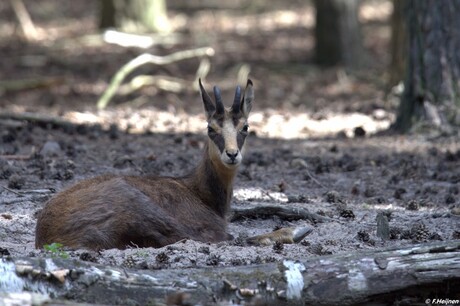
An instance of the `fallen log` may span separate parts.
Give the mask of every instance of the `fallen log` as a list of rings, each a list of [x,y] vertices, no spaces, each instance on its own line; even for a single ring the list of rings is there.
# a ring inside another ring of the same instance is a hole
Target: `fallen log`
[[[289,207],[278,205],[259,205],[255,206],[247,206],[241,207],[233,206],[231,211],[230,222],[233,222],[241,219],[248,218],[272,218],[273,216],[277,216],[283,220],[287,220],[291,221],[296,220],[307,220],[314,223],[331,222],[331,221],[340,222],[339,220],[335,220],[309,211],[303,208],[297,208]]]
[[[460,297],[460,240],[450,241],[420,244],[402,248],[309,258],[298,262],[286,260],[277,264],[269,264],[250,266],[204,268],[177,270],[131,270],[109,266],[103,266],[81,261],[58,258],[1,258],[0,263],[0,291],[8,294],[26,291],[50,296],[55,299],[88,303],[129,305],[174,303],[181,305],[211,304],[232,302],[241,304],[248,303],[261,303],[259,305],[354,305],[371,303],[375,305],[392,304],[396,301],[404,301],[413,304],[425,305],[426,298],[436,305],[436,299],[456,302]],[[0,305],[5,297],[0,295]]]

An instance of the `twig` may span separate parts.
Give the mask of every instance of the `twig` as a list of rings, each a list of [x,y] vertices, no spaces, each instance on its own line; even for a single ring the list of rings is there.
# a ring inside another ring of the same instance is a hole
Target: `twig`
[[[98,109],[104,109],[110,101],[127,75],[137,68],[146,64],[163,65],[190,58],[206,56],[214,56],[214,49],[208,47],[181,51],[165,56],[157,56],[146,53],[142,54],[121,67],[119,71],[113,77],[109,86],[97,103]]]
[[[8,205],[12,204],[28,202],[29,201],[37,204],[41,204],[44,201],[50,198],[50,195],[46,194],[42,194],[44,195],[37,195],[33,196],[25,197],[22,195],[18,195],[18,198],[11,199],[7,200],[0,200],[0,205]]]
[[[133,78],[126,87],[120,87],[120,93],[126,95],[131,93],[145,86],[154,85],[158,88],[168,91],[177,93],[183,91],[188,86],[187,82],[181,79],[167,76],[155,76],[141,75]]]
[[[36,123],[45,124],[52,124],[58,126],[68,126],[73,124],[69,122],[58,117],[50,116],[49,116],[42,114],[27,112],[18,113],[10,112],[0,112],[0,119],[4,119],[23,120]]]
[[[205,57],[201,59],[199,66],[197,69],[195,76],[195,79],[192,85],[192,86],[195,90],[199,90],[198,81],[200,78],[203,79],[207,76],[210,70],[211,64],[210,60],[207,58]]]
[[[305,168],[304,170],[310,179],[321,187],[323,188],[327,188],[327,187],[317,180],[308,170],[308,169]]]
[[[238,70],[237,77],[238,84],[245,84],[247,81],[249,77],[249,74],[251,70],[250,65],[246,64],[242,64]]]
[[[0,201],[0,204],[3,205],[7,205],[19,203],[22,203],[30,200],[31,201],[33,200],[29,198],[20,197],[22,198],[17,198],[9,200],[4,200]]]
[[[102,37],[103,41],[107,43],[114,44],[124,47],[133,47],[145,49],[152,47],[154,45],[167,45],[169,46],[179,44],[182,40],[182,35],[178,33],[169,33],[168,35],[151,33],[148,35],[144,35],[128,33],[115,30],[109,29],[103,33]]]
[[[10,0],[10,3],[15,13],[20,25],[24,35],[28,40],[35,40],[38,38],[37,31],[27,10],[22,0]]]
[[[269,191],[263,191],[263,193],[262,191],[263,195],[267,196],[270,200],[274,201],[278,200],[276,199],[272,196],[270,195]]]
[[[29,160],[32,156],[32,154],[28,154],[30,155],[0,155],[0,159],[9,160]]]
[[[46,188],[48,189],[44,189],[26,190],[22,190],[18,192],[22,195],[27,194],[38,194],[42,195],[43,194],[48,194],[53,193],[56,191],[52,188]]]
[[[24,196],[20,193],[9,188],[5,186],[1,186],[1,187],[9,192],[13,193],[19,196],[19,197],[23,197]]]
[[[64,83],[65,79],[62,77],[48,77],[46,78],[33,78],[29,79],[11,80],[5,80],[0,82],[0,90],[5,91],[18,91],[32,89],[43,88],[47,88]]]

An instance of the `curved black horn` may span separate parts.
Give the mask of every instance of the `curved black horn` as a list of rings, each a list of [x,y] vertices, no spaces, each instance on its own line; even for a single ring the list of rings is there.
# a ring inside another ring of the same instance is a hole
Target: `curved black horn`
[[[233,101],[232,109],[233,113],[237,114],[240,110],[241,94],[241,87],[239,86],[237,86],[235,92],[234,103]]]
[[[211,98],[203,86],[201,80],[201,78],[199,78],[199,83],[202,99],[204,104],[205,110],[209,117],[215,110],[214,103],[213,103]]]
[[[214,86],[213,91],[214,89],[214,94],[216,102],[216,113],[219,114],[223,114],[224,112],[224,108],[222,100],[221,93],[220,89],[216,86]]]

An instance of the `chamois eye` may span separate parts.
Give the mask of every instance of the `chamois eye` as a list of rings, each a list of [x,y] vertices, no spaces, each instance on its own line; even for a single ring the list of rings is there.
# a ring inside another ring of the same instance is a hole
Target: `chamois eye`
[[[248,132],[248,129],[249,127],[246,123],[241,130],[241,132],[246,133]]]
[[[215,133],[215,130],[210,126],[208,126],[207,129],[208,129],[208,133]]]

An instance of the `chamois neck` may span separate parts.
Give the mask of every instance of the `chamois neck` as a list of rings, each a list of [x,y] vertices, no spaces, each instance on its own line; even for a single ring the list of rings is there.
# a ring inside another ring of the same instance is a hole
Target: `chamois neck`
[[[212,152],[213,149],[206,143],[202,159],[195,169],[188,175],[184,179],[185,184],[202,199],[202,201],[219,215],[224,217],[228,211],[230,206],[230,202],[233,194],[233,182],[238,167],[231,169],[223,165],[218,156]]]

